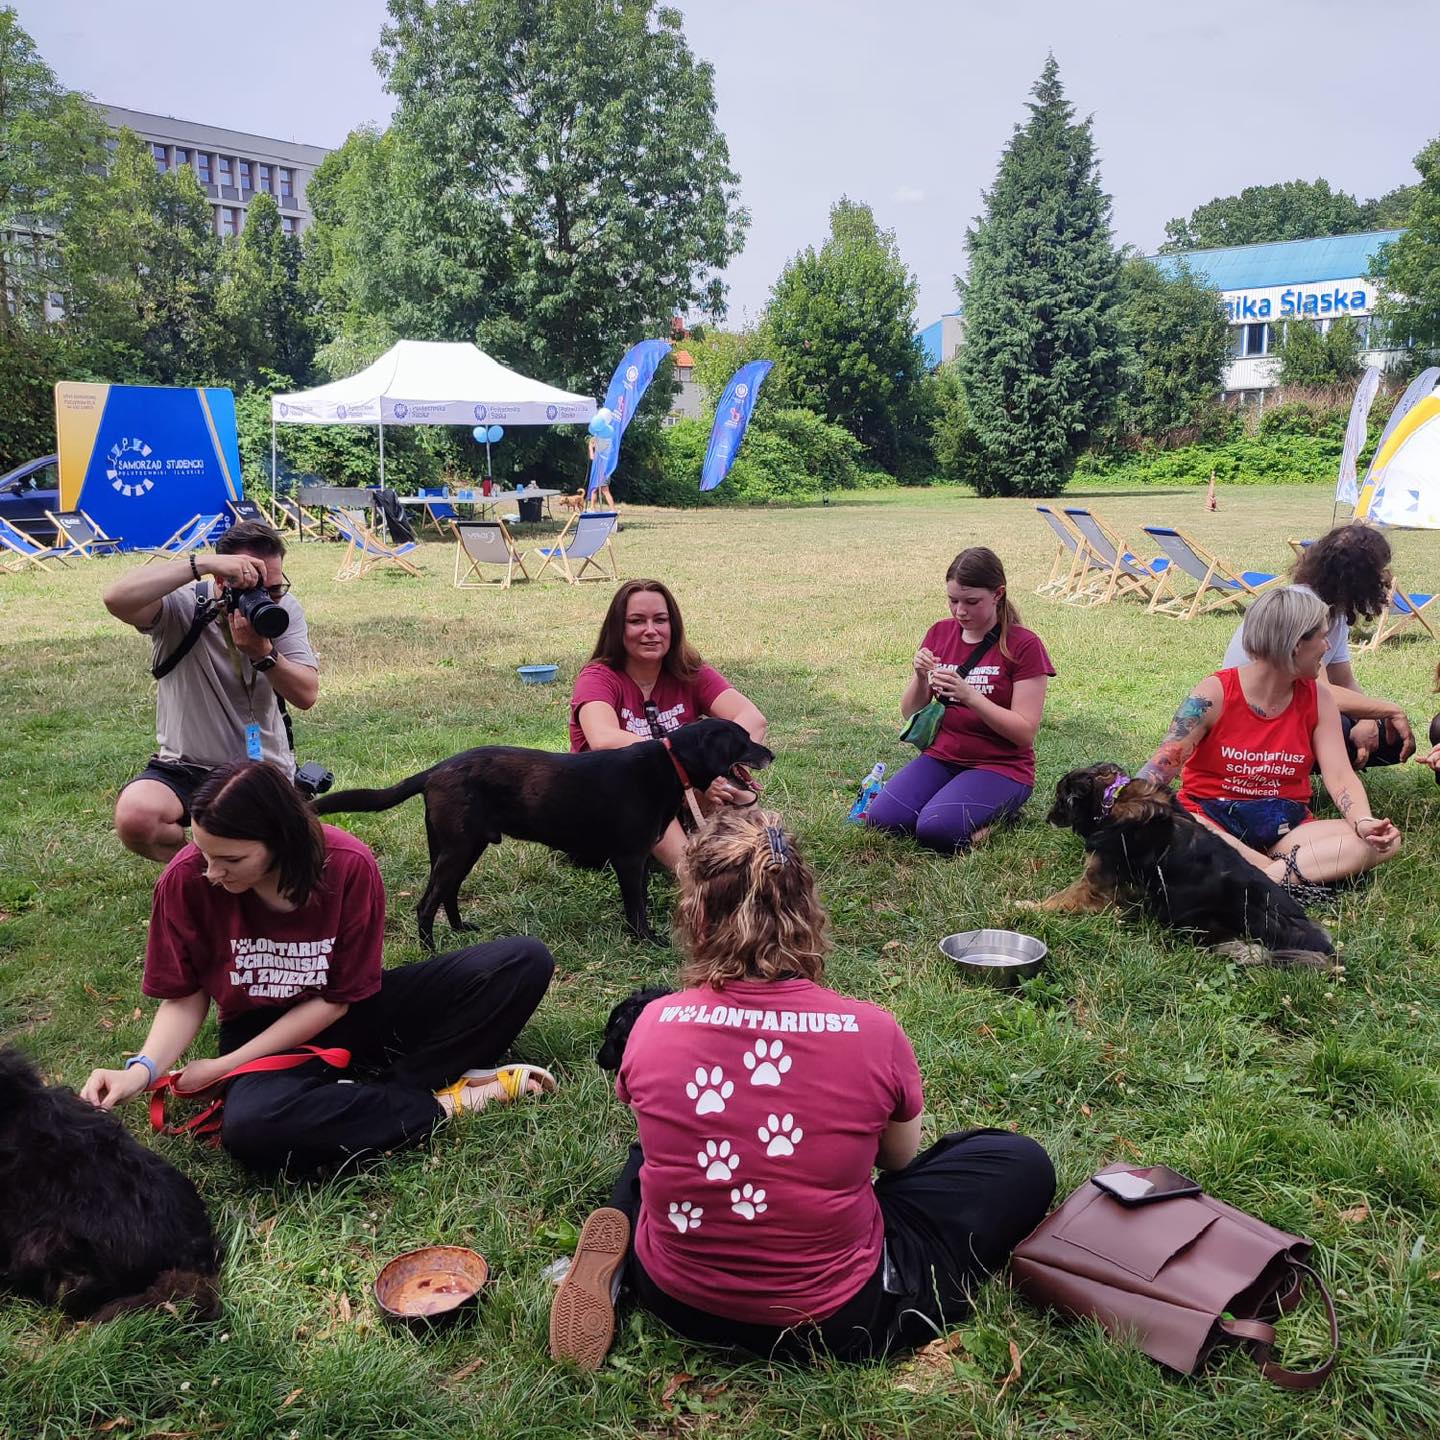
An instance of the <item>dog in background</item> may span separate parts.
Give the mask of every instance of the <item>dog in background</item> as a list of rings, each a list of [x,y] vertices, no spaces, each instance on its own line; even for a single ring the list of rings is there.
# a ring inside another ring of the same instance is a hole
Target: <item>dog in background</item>
[[[1175,929],[1198,933],[1211,947],[1256,941],[1274,962],[1322,967],[1333,963],[1333,945],[1326,931],[1311,920],[1297,901],[1185,809],[1166,785],[1127,777],[1117,764],[1103,763],[1070,772],[1059,781],[1048,822],[1081,835],[1087,854],[1083,874],[1065,889],[1026,908],[1084,913],[1102,910],[1113,904],[1137,903],[1150,915]]]
[[[663,944],[649,923],[647,898],[649,854],[677,814],[687,789],[704,790],[721,775],[753,791],[746,767],[765,768],[774,755],[734,722],[709,717],[680,727],[663,738],[616,749],[569,754],[494,745],[468,750],[385,789],[334,791],[315,800],[316,813],[384,811],[423,791],[431,867],[428,885],[418,905],[419,934],[427,949],[434,950],[433,923],[442,906],[453,930],[465,930],[458,909],[459,888],[488,845],[498,844],[504,836],[541,843],[563,852],[584,869],[611,866],[619,883],[626,922],[637,939]]]
[[[199,1317],[210,1321],[219,1317],[219,1247],[198,1191],[185,1176],[133,1138],[115,1115],[92,1106],[69,1090],[48,1086],[19,1051],[0,1048],[0,1287],[47,1305],[58,1305],[70,1318],[103,1321],[129,1310],[170,1306],[189,1299]]]
[[[606,1022],[601,1046],[595,1060],[601,1069],[614,1073],[619,1071],[630,1034],[641,1013],[652,1001],[674,993],[673,988],[661,986],[643,989],[633,992],[614,1006]]]
[[[583,510],[586,502],[586,495],[583,489],[572,494],[563,494],[555,497],[555,503],[558,507],[578,512]]]

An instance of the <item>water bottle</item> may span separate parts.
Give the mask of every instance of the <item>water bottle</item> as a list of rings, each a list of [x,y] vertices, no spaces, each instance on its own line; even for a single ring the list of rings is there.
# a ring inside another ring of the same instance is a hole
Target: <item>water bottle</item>
[[[882,788],[886,767],[885,762],[877,762],[864,781],[847,817],[850,822],[855,823],[861,822],[873,801]]]

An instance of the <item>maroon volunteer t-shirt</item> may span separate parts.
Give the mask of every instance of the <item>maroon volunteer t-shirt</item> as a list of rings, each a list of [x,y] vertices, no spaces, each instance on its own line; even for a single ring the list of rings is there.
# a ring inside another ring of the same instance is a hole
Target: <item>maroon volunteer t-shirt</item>
[[[635,1244],[639,1259],[656,1284],[671,1297],[721,1317],[778,1327],[825,1318],[854,1296],[874,1272],[881,1253],[884,1221],[871,1185],[879,1141],[890,1122],[912,1119],[923,1109],[922,1083],[912,1048],[898,1022],[886,1011],[803,980],[734,983],[721,992],[699,987],[651,1002],[631,1032],[615,1091],[634,1110],[644,1157]]]
[[[305,904],[290,912],[273,911],[252,892],[235,895],[205,880],[205,858],[192,842],[167,865],[154,891],[142,990],[149,997],[176,1000],[202,990],[215,1002],[221,1022],[260,1009],[284,1010],[305,999],[319,997],[336,1004],[352,1004],[376,993],[380,989],[385,896],[375,857],[364,843],[342,830],[325,825],[326,859],[322,880]]]
[[[599,701],[612,705],[623,729],[647,739],[655,738],[645,715],[645,698],[638,684],[627,675],[598,660],[586,665],[576,678],[571,700],[570,737],[572,753],[590,749],[579,722],[579,710],[584,704]],[[682,684],[662,670],[651,693],[661,730],[668,732],[709,715],[714,701],[733,686],[711,665],[702,664],[691,684]]]
[[[949,704],[934,743],[924,753],[947,763],[994,771],[1025,785],[1034,785],[1035,761],[1033,745],[1018,745],[989,728],[972,709]],[[1056,674],[1043,643],[1033,631],[1012,625],[1006,638],[1011,657],[1004,656],[997,642],[969,673],[966,681],[979,693],[1003,708],[1010,708],[1015,681]],[[938,669],[956,670],[978,646],[964,640],[961,627],[954,619],[945,619],[932,626],[921,643],[939,658]]]

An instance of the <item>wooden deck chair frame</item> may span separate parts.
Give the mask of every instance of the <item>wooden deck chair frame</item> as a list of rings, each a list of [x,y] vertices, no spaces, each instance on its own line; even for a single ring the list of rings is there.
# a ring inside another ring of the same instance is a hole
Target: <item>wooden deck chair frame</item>
[[[46,560],[57,560],[63,567],[67,566],[65,555],[59,548],[41,546],[11,522],[6,520],[0,528],[0,568],[9,573],[14,573],[24,570],[26,566],[33,566],[46,573],[52,573]],[[7,532],[12,530],[24,539],[25,545],[19,543]]]
[[[1089,570],[1100,572],[1098,576],[1085,582],[1069,597],[1074,603],[1092,606],[1107,604],[1120,597],[1133,594],[1144,600],[1150,600],[1170,562],[1158,565],[1143,560],[1127,544],[1122,536],[1092,511],[1084,507],[1066,507],[1063,513],[1088,549],[1090,560]],[[1096,534],[1109,551],[1109,560],[1094,538],[1086,535],[1084,527],[1074,516],[1084,516],[1095,528]]]
[[[1439,638],[1424,612],[1437,599],[1435,595],[1419,595],[1405,590],[1392,578],[1386,606],[1377,619],[1374,634],[1356,649],[1368,652],[1376,651],[1386,639],[1391,638],[1413,621],[1418,623],[1429,635],[1432,640]]]
[[[1263,591],[1283,577],[1275,574],[1257,586],[1251,584],[1177,527],[1142,527],[1143,533],[1157,541],[1157,532],[1173,534],[1206,569],[1203,579],[1190,576],[1198,586],[1192,595],[1183,595],[1173,582],[1177,573],[1190,574],[1174,557],[1161,575],[1147,609],[1147,613],[1161,613],[1180,620],[1188,620],[1232,604],[1243,611],[1245,600],[1257,598]],[[1217,591],[1216,598],[1202,604],[1207,592]],[[1167,588],[1174,592],[1169,599],[1164,599]]]
[[[1068,597],[1087,568],[1086,548],[1084,540],[1062,514],[1050,506],[1036,504],[1035,508],[1052,532],[1056,542],[1056,548],[1048,578],[1033,592],[1038,595],[1054,595],[1063,599]]]
[[[92,558],[104,549],[117,550],[121,543],[121,537],[110,537],[84,512],[78,509],[70,512],[53,512],[46,509],[45,514],[56,530],[57,546],[66,557]],[[91,539],[77,540],[63,524],[62,517],[66,515],[78,516],[91,531]]]
[[[209,516],[198,513],[158,547],[143,547],[146,553],[145,565],[156,559],[182,558],[204,546],[221,517],[217,514]],[[209,522],[200,528],[205,520]]]
[[[537,547],[542,556],[542,563],[534,576],[538,580],[551,563],[557,561],[565,579],[571,584],[579,584],[586,576],[586,571],[593,567],[597,572],[596,578],[618,583],[620,578],[612,541],[618,516],[616,511],[577,512],[567,520],[558,537],[550,546]],[[577,540],[581,522],[607,516],[612,522],[603,544],[590,554],[584,557],[578,571],[572,569],[566,540],[573,528]],[[612,573],[607,576],[597,558],[603,551],[608,557]]]
[[[415,548],[415,542],[410,542],[405,546],[393,547],[380,540],[369,525],[353,510],[331,507],[331,516],[338,528],[342,526],[349,532],[347,536],[348,544],[335,578],[339,581],[347,581],[361,578],[383,565],[392,563],[416,578],[420,578],[420,570],[407,559],[408,550]]]
[[[454,526],[459,519],[459,514],[455,509],[455,502],[448,492],[432,495],[428,495],[422,490],[418,497],[426,502],[421,508],[424,520],[433,525],[438,535],[442,540],[455,533]],[[446,506],[451,513],[443,516],[435,513],[434,505]]]
[[[309,534],[321,532],[321,522],[308,512],[291,496],[277,496],[275,502],[276,529],[282,531],[294,530],[298,538],[303,539]]]
[[[456,540],[456,548],[453,579],[454,588],[509,588],[517,567],[521,579],[528,582],[531,578],[524,565],[523,558],[507,526],[498,518],[494,520],[455,520],[450,523]],[[500,562],[473,556],[466,547],[463,532],[468,529],[498,531],[503,540],[509,557],[504,576],[487,579],[482,577],[479,567],[483,564],[498,566]],[[461,570],[467,562],[468,568],[462,577]]]

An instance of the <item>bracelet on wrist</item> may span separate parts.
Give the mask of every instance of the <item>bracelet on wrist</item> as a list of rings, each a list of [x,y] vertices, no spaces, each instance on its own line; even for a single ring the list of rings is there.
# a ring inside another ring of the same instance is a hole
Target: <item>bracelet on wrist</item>
[[[198,582],[202,579],[197,565],[195,556],[192,552],[188,558],[190,567],[194,580]]]
[[[137,1065],[143,1066],[148,1074],[147,1088],[151,1087],[158,1079],[158,1068],[150,1058],[142,1053],[126,1057],[123,1068],[126,1072],[131,1068]]]

